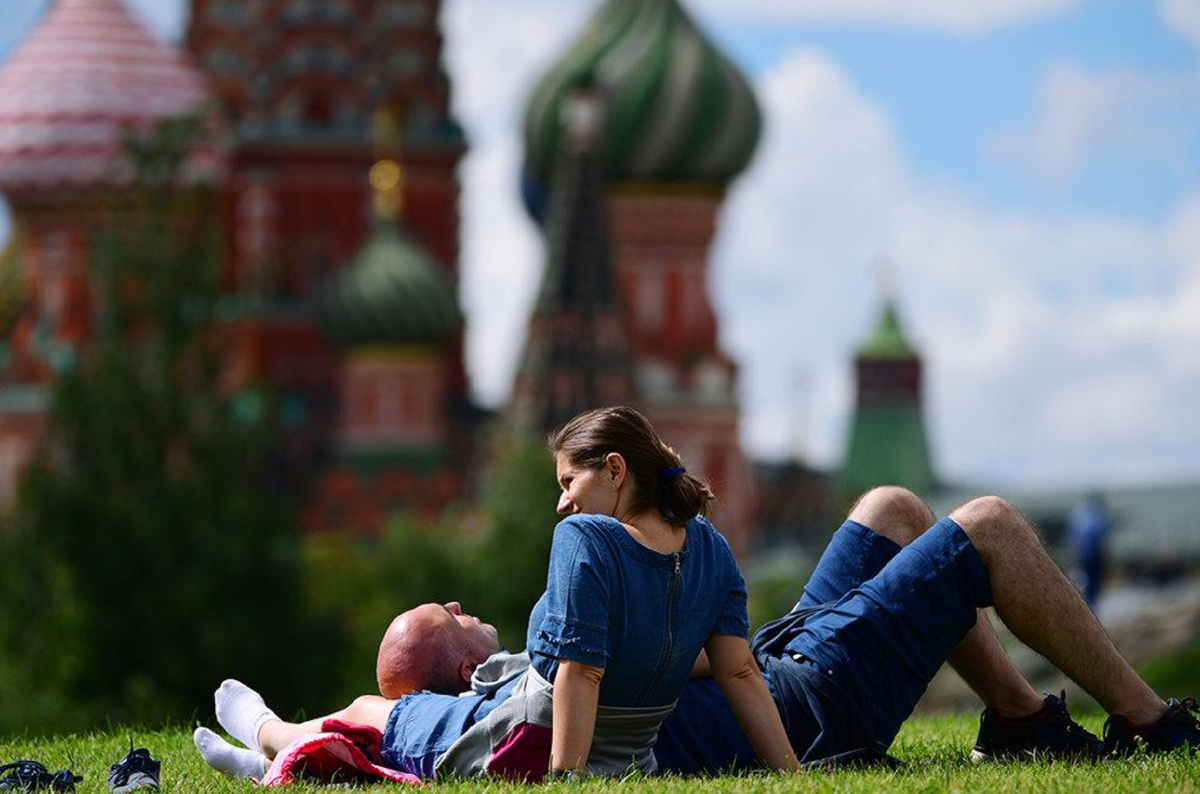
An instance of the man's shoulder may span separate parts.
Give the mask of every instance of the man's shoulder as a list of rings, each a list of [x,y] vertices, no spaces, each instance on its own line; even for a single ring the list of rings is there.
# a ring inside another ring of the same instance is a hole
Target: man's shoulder
[[[462,694],[468,696],[472,694],[490,694],[525,672],[530,667],[530,658],[527,652],[513,653],[501,651],[491,656],[476,668],[471,678],[471,689]]]

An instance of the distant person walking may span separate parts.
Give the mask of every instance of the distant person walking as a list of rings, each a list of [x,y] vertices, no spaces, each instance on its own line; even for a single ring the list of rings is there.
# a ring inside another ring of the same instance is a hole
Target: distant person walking
[[[1108,545],[1107,537],[1111,529],[1111,520],[1102,494],[1092,492],[1070,512],[1067,521],[1068,538],[1074,553],[1078,581],[1087,604],[1094,610],[1098,599],[1107,567]]]

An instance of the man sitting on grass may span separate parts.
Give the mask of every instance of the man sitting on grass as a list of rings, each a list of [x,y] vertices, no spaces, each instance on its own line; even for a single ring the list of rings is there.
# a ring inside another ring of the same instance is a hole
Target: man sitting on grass
[[[996,496],[969,501],[938,522],[920,498],[902,488],[882,487],[865,493],[833,536],[793,611],[759,630],[752,644],[797,756],[806,763],[844,757],[881,758],[943,662],[948,661],[985,703],[973,759],[1021,757],[1080,758],[1128,754],[1141,745],[1151,752],[1200,747],[1196,700],[1163,702],[1125,662],[1069,580],[1046,553],[1033,528],[1015,508]],[[404,770],[428,775],[463,733],[502,702],[523,656],[497,655],[479,668],[484,652],[499,651],[493,631],[455,606],[424,605],[397,618],[384,640],[377,669],[382,696],[363,696],[333,717],[374,726],[385,732],[384,759]],[[663,724],[655,750],[661,769],[680,772],[725,771],[754,762],[749,745],[718,689],[705,679],[703,656],[673,715]],[[980,610],[990,606],[1013,633],[1087,691],[1109,714],[1102,741],[1073,722],[1059,697],[1038,694],[1012,664]],[[271,754],[279,749],[266,742],[277,720],[250,689],[229,681],[217,693],[218,719],[237,739]],[[240,750],[201,728],[195,740],[210,765],[235,773],[263,768],[263,757],[253,750]],[[413,615],[447,610],[453,619],[428,628]],[[419,689],[470,690],[474,673],[476,695],[460,698]]]

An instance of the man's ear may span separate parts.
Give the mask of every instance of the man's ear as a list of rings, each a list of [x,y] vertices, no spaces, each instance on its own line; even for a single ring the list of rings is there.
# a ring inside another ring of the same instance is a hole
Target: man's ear
[[[605,456],[605,471],[609,475],[613,489],[619,489],[623,484],[628,474],[627,464],[623,457],[619,453],[611,452]]]
[[[469,686],[472,677],[475,670],[478,665],[474,662],[465,659],[460,665],[460,678],[463,684]]]

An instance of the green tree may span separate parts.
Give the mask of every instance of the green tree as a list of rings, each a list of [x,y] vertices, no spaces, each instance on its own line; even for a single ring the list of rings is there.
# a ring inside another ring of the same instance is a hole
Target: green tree
[[[377,691],[373,665],[383,632],[397,614],[421,603],[443,603],[464,598],[461,594],[471,588],[474,566],[470,563],[474,539],[463,532],[463,521],[453,509],[432,523],[421,523],[401,514],[388,522],[376,537],[342,533],[327,533],[307,538],[304,543],[304,578],[315,620],[339,626],[342,635],[337,658],[329,673],[337,682],[336,698],[322,703],[309,699],[303,704],[310,709],[331,710],[345,704],[351,697]]]
[[[495,441],[483,496],[485,526],[472,557],[474,571],[470,587],[465,589],[463,599],[468,607],[495,624],[505,645],[514,651],[524,648],[529,612],[545,588],[553,530],[559,518],[555,512],[559,492],[554,473],[554,464],[543,441],[515,430],[504,430]]]
[[[390,520],[378,536],[364,537],[346,534],[315,535],[304,542],[304,576],[315,617],[339,626],[343,636],[340,661],[331,667],[338,683],[339,697],[322,705],[310,699],[305,706],[331,708],[358,694],[375,691],[374,662],[382,632],[396,614],[421,603],[460,600],[464,609],[496,625],[503,645],[515,651],[524,648],[529,611],[544,590],[558,494],[552,462],[542,442],[505,430],[492,446],[481,510],[450,508],[434,522],[419,522],[402,514]]]
[[[0,713],[0,730],[25,727],[34,732],[79,728],[107,719],[157,721],[210,713],[212,689],[226,676],[244,677],[273,697],[285,697],[304,685],[310,694],[322,690],[314,666],[329,655],[316,633],[301,624],[293,498],[273,501],[262,494],[273,437],[269,418],[235,421],[221,379],[228,329],[221,324],[219,204],[213,190],[181,180],[200,128],[194,121],[169,122],[129,147],[137,187],[114,207],[91,257],[89,277],[98,295],[94,338],[77,351],[76,361],[55,380],[45,450],[24,478],[12,528],[5,534],[3,554],[8,570],[0,587],[0,654],[12,688],[23,684],[27,695],[7,691]]]

